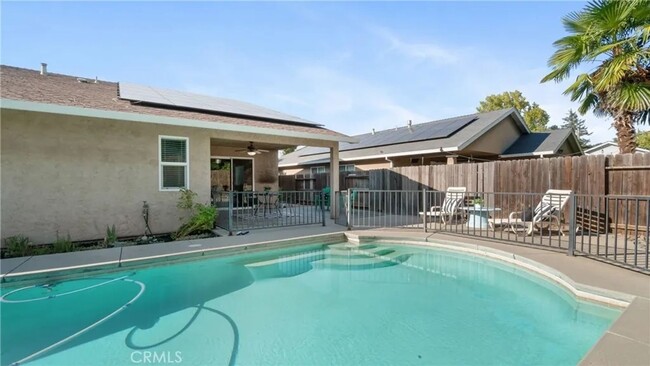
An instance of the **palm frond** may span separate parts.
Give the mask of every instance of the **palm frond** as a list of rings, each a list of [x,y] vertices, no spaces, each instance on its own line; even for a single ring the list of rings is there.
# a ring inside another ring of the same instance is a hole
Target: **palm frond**
[[[597,91],[607,91],[616,88],[617,84],[621,83],[625,77],[633,73],[634,73],[634,68],[639,60],[646,57],[650,57],[650,50],[646,49],[635,49],[631,51],[617,55],[604,62],[599,69],[598,77],[595,82],[594,87]]]
[[[610,92],[608,96],[609,102],[611,105],[617,108],[633,112],[642,112],[650,110],[650,83],[643,84],[639,83],[624,82],[620,84],[620,86]]]
[[[596,110],[600,110],[599,105],[599,100],[598,96],[594,93],[589,93],[586,97],[582,99],[582,102],[578,108],[578,112],[583,115],[587,113],[588,111],[592,110],[596,115]]]
[[[592,93],[594,88],[589,75],[587,74],[579,74],[574,83],[569,86],[563,93],[565,95],[570,95],[572,101],[583,99],[588,94]]]
[[[642,124],[650,124],[650,110],[646,110],[639,113],[637,119],[637,123]]]

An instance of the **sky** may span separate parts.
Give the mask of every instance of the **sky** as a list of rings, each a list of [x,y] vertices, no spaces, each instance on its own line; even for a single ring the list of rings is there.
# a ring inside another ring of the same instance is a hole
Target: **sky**
[[[584,6],[584,2],[134,2],[3,2],[0,6],[1,17],[0,60],[2,64],[36,69],[45,61],[52,72],[111,81],[124,81],[236,99],[260,105],[322,124],[331,129],[348,134],[359,134],[403,125],[474,113],[480,101],[490,94],[519,89],[531,102],[536,102],[551,115],[550,125],[560,125],[568,110],[579,106],[561,93],[569,84],[538,83],[549,70],[546,62],[553,52],[552,42],[566,35],[560,20],[563,16]],[[610,120],[586,114],[586,119],[592,143],[611,140],[614,136]]]

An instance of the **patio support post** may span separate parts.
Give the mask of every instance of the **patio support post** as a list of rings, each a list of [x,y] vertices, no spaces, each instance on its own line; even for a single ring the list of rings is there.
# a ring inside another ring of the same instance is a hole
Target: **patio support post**
[[[339,147],[337,143],[336,146],[330,148],[330,197],[329,201],[330,205],[330,214],[332,219],[336,219],[338,215],[338,203],[335,198],[338,191],[339,193]]]
[[[229,190],[228,195],[228,228],[229,236],[233,236],[233,228],[232,230],[233,224],[233,214],[234,214],[233,210],[234,196],[234,192]]]
[[[576,198],[575,193],[571,192],[569,199],[570,205],[569,231],[569,239],[568,246],[567,255],[574,256],[574,253],[576,245],[576,233],[577,229],[576,222],[576,212],[577,208],[576,204],[577,202]],[[561,227],[558,229],[561,230]]]

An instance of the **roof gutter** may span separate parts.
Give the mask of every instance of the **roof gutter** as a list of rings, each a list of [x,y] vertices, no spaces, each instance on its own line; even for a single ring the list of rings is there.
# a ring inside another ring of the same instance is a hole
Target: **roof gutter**
[[[2,98],[0,104],[0,109],[47,113],[105,119],[157,124],[208,129],[226,131],[260,134],[285,137],[289,134],[287,130],[231,124],[220,122],[206,121],[128,112],[113,111],[43,103],[37,102],[15,100]],[[337,136],[304,132],[290,131],[290,137],[302,138],[326,141],[356,143],[360,142],[356,138],[343,135]]]

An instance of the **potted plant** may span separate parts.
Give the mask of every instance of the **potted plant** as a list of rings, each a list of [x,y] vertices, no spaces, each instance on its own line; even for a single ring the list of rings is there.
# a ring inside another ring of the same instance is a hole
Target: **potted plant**
[[[484,202],[484,200],[482,198],[478,197],[476,199],[475,197],[472,201],[473,204],[476,209],[480,209],[482,206]]]

